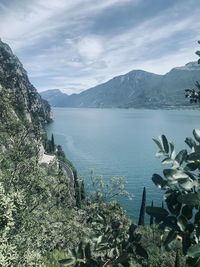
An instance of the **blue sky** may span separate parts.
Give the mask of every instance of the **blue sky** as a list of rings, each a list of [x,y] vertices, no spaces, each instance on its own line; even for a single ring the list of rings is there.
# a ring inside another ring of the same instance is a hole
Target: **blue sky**
[[[198,48],[197,40],[200,39],[200,0],[194,0],[77,0],[0,0],[0,36],[3,41],[8,43],[22,62],[29,75],[30,80],[39,91],[49,89],[58,88],[67,93],[76,93],[106,81],[113,77],[130,71],[134,69],[140,69],[161,74],[165,73],[175,66],[180,66],[197,59],[194,53]]]

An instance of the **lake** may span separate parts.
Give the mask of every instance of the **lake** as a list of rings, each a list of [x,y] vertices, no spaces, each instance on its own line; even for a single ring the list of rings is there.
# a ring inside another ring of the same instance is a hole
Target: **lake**
[[[56,144],[61,144],[67,156],[73,163],[77,169],[80,176],[85,179],[87,185],[92,169],[95,175],[100,175],[107,179],[114,176],[123,176],[126,180],[125,188],[134,195],[133,200],[124,199],[120,199],[120,202],[128,212],[129,216],[137,221],[139,212],[143,187],[145,186],[147,190],[147,202],[149,205],[153,199],[157,205],[162,206],[162,194],[161,190],[157,189],[151,180],[152,174],[157,172],[162,175],[162,167],[159,159],[155,158],[155,154],[157,150],[152,138],[164,134],[172,141],[176,144],[177,150],[187,147],[184,141],[186,136],[192,136],[192,130],[195,128],[200,128],[200,111],[190,110],[153,110],[131,109],[97,109],[53,108],[54,122],[47,127],[49,137],[53,132]]]

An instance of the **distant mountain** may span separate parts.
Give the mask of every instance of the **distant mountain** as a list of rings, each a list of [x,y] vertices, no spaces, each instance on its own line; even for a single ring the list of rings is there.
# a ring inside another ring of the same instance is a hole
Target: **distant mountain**
[[[117,107],[122,108],[127,108],[131,107],[136,108],[160,108],[190,106],[184,95],[184,89],[189,88],[193,88],[195,81],[200,81],[200,65],[196,62],[191,62],[182,67],[173,68],[172,70],[164,75],[160,75],[140,70],[134,70],[124,75],[118,76],[104,83],[84,91],[78,94],[67,95],[58,90],[52,90],[41,93],[42,97],[55,107],[84,107],[107,108],[113,108]]]
[[[64,93],[63,93],[58,89],[50,89],[52,90],[47,90],[40,93],[40,95],[41,95],[43,99],[47,100],[50,104],[52,106],[65,106],[65,104],[68,98],[68,95]]]

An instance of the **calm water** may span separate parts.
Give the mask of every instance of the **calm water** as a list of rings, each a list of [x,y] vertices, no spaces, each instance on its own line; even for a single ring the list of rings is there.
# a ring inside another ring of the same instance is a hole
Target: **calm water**
[[[53,133],[57,144],[61,144],[67,156],[73,163],[77,169],[80,175],[88,181],[92,169],[96,175],[100,175],[107,179],[113,176],[122,176],[126,178],[126,189],[130,192],[134,194],[133,200],[120,200],[122,204],[126,209],[129,215],[137,220],[143,187],[146,186],[147,190],[147,200],[150,205],[152,199],[159,205],[161,205],[162,197],[160,190],[155,187],[151,180],[152,174],[156,172],[161,173],[162,169],[159,159],[155,158],[156,147],[151,138],[164,133],[168,138],[176,144],[177,150],[186,147],[184,140],[186,136],[192,136],[192,132],[193,128],[200,128],[200,111],[172,110],[145,110],[123,109],[82,109],[60,108],[54,108],[54,122],[48,128],[49,135]]]

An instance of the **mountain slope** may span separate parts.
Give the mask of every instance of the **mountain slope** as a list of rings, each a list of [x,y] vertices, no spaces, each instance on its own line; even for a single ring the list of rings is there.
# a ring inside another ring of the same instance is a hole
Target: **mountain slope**
[[[12,52],[8,45],[0,41],[0,226],[0,234],[1,238],[0,251],[0,266],[14,266],[18,267],[27,266],[47,266],[44,262],[44,255],[50,252],[55,248],[59,249],[63,245],[68,243],[69,237],[66,238],[66,229],[69,229],[69,216],[70,210],[76,203],[75,196],[81,201],[79,195],[74,195],[79,191],[77,184],[75,187],[75,178],[62,150],[60,146],[56,146],[53,141],[52,148],[53,152],[51,155],[53,159],[48,165],[47,162],[41,162],[40,157],[42,144],[45,144],[45,137],[46,133],[43,125],[51,120],[51,111],[50,106],[47,101],[43,100],[29,81],[27,74],[19,60]],[[65,165],[65,169],[59,165],[60,160]],[[71,171],[71,177],[67,174]]]
[[[20,119],[26,119],[30,122],[35,123],[45,123],[51,121],[51,110],[50,106],[46,100],[43,100],[29,80],[27,74],[18,58],[13,54],[9,46],[0,40],[0,91],[2,95],[6,96],[11,109],[14,114]]]
[[[194,82],[200,79],[200,66],[195,62],[191,62],[182,67],[175,68],[164,75],[159,75],[140,70],[134,70],[124,75],[118,76],[112,79],[107,82],[86,90],[79,94],[67,95],[64,99],[63,94],[59,96],[58,94],[54,97],[52,93],[50,104],[53,103],[53,106],[61,107],[92,107],[101,108],[105,107],[110,108],[118,107],[151,108],[160,108],[178,106],[185,106],[189,105],[184,96],[184,89],[194,87]],[[41,95],[48,100],[50,98],[45,96],[45,91]]]
[[[51,106],[64,106],[66,101],[67,101],[68,97],[68,95],[64,93],[63,93],[58,89],[51,89],[53,90],[48,90],[40,93],[41,96],[49,102]]]

